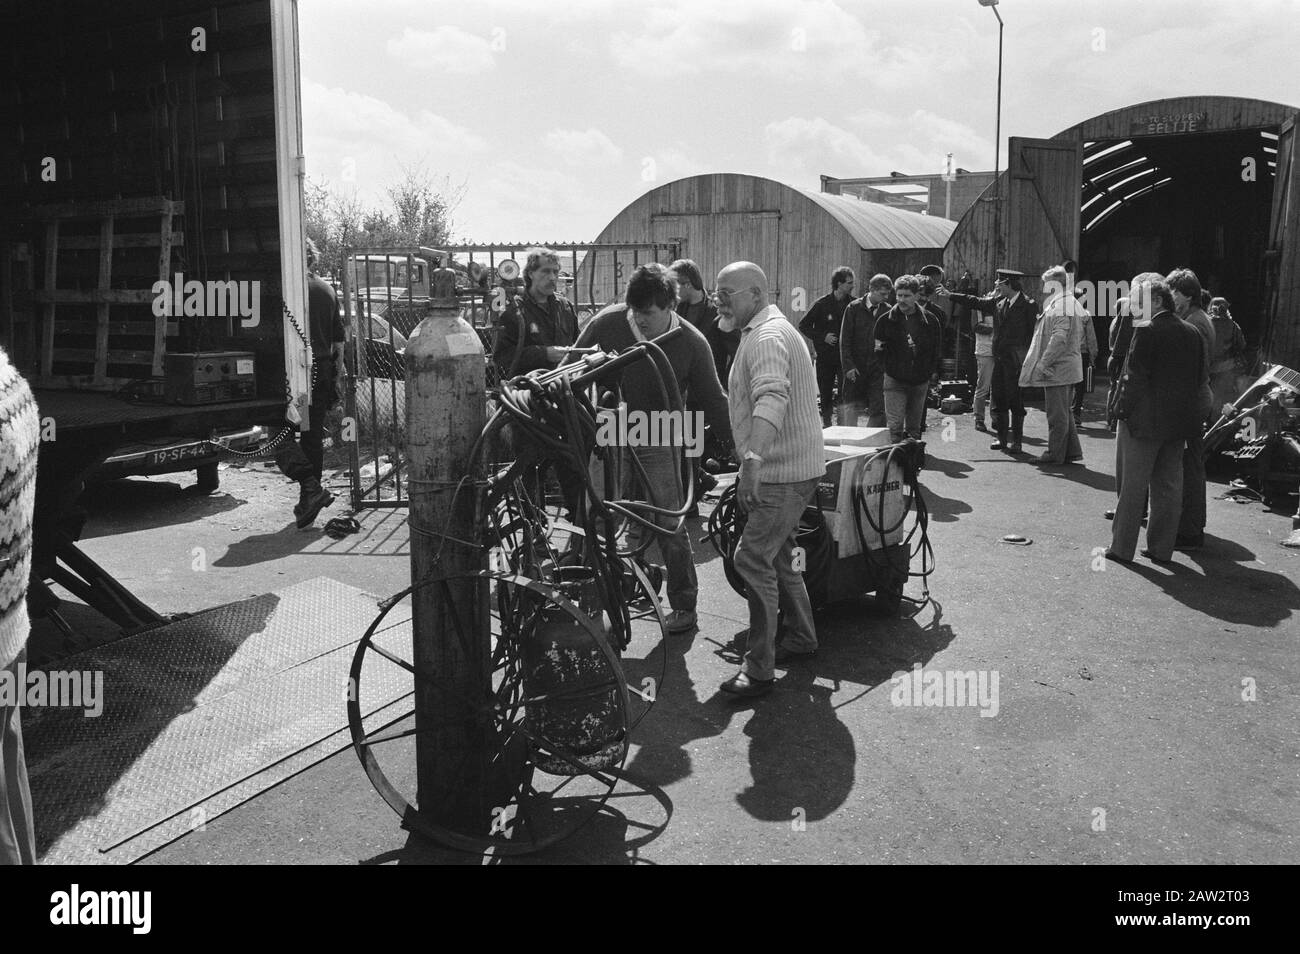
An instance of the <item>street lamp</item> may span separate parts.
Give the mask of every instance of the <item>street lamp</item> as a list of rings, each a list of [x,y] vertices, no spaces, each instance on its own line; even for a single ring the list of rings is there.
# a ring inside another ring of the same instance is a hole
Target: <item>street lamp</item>
[[[999,28],[997,95],[996,107],[994,180],[995,188],[995,254],[999,251],[997,247],[1003,243],[1000,228],[1000,211],[1001,203],[999,175],[1000,149],[1000,127],[1003,57],[1003,38],[1004,22],[996,8],[1000,0],[978,0],[980,5],[991,9],[997,19]]]

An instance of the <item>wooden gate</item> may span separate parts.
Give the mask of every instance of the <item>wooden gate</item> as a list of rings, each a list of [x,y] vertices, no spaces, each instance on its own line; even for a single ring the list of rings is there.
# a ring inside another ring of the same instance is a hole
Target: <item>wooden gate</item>
[[[1300,163],[1296,159],[1297,119],[1300,114],[1295,114],[1281,126],[1278,141],[1277,164],[1268,242],[1263,265],[1265,333],[1262,350],[1269,361],[1283,364],[1293,369],[1300,368]]]
[[[1006,217],[1003,227],[1006,238],[1006,265],[1024,271],[1029,278],[1028,289],[1032,291],[1039,275],[1049,266],[1078,258],[1081,218],[1082,143],[1076,140],[1046,140],[1011,137],[1009,141]]]

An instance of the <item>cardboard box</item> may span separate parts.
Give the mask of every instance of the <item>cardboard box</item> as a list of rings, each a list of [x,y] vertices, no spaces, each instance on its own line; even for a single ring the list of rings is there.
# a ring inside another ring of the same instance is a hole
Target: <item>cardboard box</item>
[[[823,429],[823,441],[826,446],[859,447],[878,447],[890,445],[890,440],[888,428],[841,426],[832,426]]]

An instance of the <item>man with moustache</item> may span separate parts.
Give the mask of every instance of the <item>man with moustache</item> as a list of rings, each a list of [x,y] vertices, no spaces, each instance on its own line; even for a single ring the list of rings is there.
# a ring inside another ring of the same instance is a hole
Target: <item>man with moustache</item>
[[[499,319],[493,357],[504,375],[511,376],[539,369],[552,369],[559,365],[567,353],[564,349],[574,344],[579,334],[576,310],[570,301],[557,294],[560,272],[559,254],[547,248],[536,247],[528,250],[523,274],[524,294],[511,297]]]
[[[811,604],[801,573],[792,567],[795,537],[803,511],[813,498],[818,480],[825,472],[823,441],[818,413],[816,375],[803,336],[768,299],[768,280],[760,267],[750,262],[735,262],[718,274],[714,299],[725,327],[741,328],[741,341],[730,373],[727,391],[733,437],[741,468],[736,485],[736,500],[747,519],[732,562],[745,585],[749,610],[747,649],[740,672],[722,684],[722,691],[742,698],[768,693],[775,682],[774,666],[813,654],[818,646]],[[778,611],[784,607],[784,645],[777,647]]]
[[[894,281],[896,304],[875,324],[875,346],[884,370],[883,388],[887,423],[892,441],[898,443],[907,438],[920,441],[923,424],[923,412],[930,382],[937,373],[941,356],[941,323],[916,299],[920,281],[915,276],[902,276]]]

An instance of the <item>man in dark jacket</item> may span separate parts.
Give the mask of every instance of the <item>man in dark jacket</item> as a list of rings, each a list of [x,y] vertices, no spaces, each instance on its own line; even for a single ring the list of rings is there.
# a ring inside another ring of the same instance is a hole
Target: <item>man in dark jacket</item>
[[[740,342],[740,330],[724,332],[719,328],[717,310],[708,297],[698,265],[691,259],[679,259],[670,265],[669,270],[675,278],[678,286],[678,300],[675,310],[677,314],[698,329],[704,336],[710,347],[714,360],[716,372],[722,386],[726,388],[730,366]]]
[[[627,407],[629,421],[636,415],[646,420],[670,410],[692,415],[693,419],[708,424],[714,435],[730,442],[731,430],[727,399],[717,379],[712,353],[701,331],[673,312],[678,287],[667,268],[657,263],[638,267],[629,281],[624,302],[612,304],[593,317],[577,340],[580,347],[598,346],[606,351],[623,351],[642,340],[653,339],[680,325],[681,333],[662,347],[675,376],[686,408],[665,408],[657,374],[649,361],[640,361],[602,382],[602,388],[617,386]],[[670,608],[667,625],[670,632],[686,632],[696,627],[697,581],[689,530],[685,522],[674,517],[658,516],[655,523],[664,528],[678,527],[676,533],[656,538],[664,559]],[[635,455],[644,469],[648,486],[637,483],[629,488],[632,499],[645,500],[667,510],[682,508],[682,448],[675,446],[628,446],[628,455]],[[698,459],[703,448],[703,425],[687,428],[684,414],[678,436],[696,441],[685,452]],[[634,526],[630,534],[634,543],[641,538],[641,528]],[[606,497],[617,496],[606,487]],[[628,478],[639,478],[634,469]]]
[[[309,344],[312,352],[311,389],[308,428],[299,432],[296,441],[287,442],[275,455],[276,464],[283,474],[300,485],[300,498],[293,511],[296,525],[300,530],[311,526],[321,510],[330,505],[335,497],[322,487],[325,431],[328,413],[340,401],[344,388],[344,352],[345,332],[333,288],[315,273],[319,263],[319,253],[313,241],[308,238],[305,249],[308,271],[308,308]]]
[[[930,383],[937,375],[941,353],[941,328],[939,322],[917,303],[918,280],[912,276],[902,276],[893,283],[897,304],[875,324],[876,347],[884,370],[884,397],[886,417],[892,440],[896,443],[907,437],[918,441],[921,436],[922,413]]]
[[[835,405],[835,394],[840,372],[840,358],[839,337],[845,312],[852,298],[855,276],[852,268],[841,266],[832,273],[832,291],[815,302],[798,325],[798,330],[814,343],[816,358],[816,370],[823,426],[830,426],[833,421]]]
[[[1202,289],[1198,277],[1189,268],[1179,268],[1169,273],[1166,279],[1170,287],[1178,317],[1198,332],[1205,349],[1206,375],[1198,393],[1199,408],[1202,414],[1202,429],[1188,438],[1183,459],[1183,506],[1176,547],[1181,550],[1199,549],[1203,544],[1206,515],[1206,486],[1203,433],[1205,424],[1210,422],[1213,409],[1213,397],[1209,371],[1211,359],[1216,350],[1216,337],[1212,321],[1201,308]]]
[[[845,310],[840,337],[840,352],[844,386],[843,408],[845,425],[856,426],[859,414],[866,410],[869,428],[886,426],[883,394],[884,370],[875,349],[875,329],[877,321],[889,311],[893,283],[888,275],[878,274],[870,279],[867,296],[853,300]]]
[[[992,346],[994,361],[991,401],[991,419],[998,438],[990,449],[1020,453],[1022,448],[1023,422],[1026,412],[1019,384],[1020,374],[1037,319],[1037,304],[1021,292],[1022,272],[1004,268],[998,269],[993,294],[981,297],[948,291],[941,286],[938,293],[981,313],[995,315]]]
[[[503,375],[509,377],[540,369],[552,369],[559,365],[567,353],[564,349],[573,345],[578,335],[578,319],[573,304],[556,293],[560,274],[559,254],[547,248],[533,248],[528,250],[523,274],[525,293],[510,299],[498,320],[493,356]]]
[[[493,358],[505,379],[533,371],[555,369],[568,355],[567,348],[573,346],[578,336],[578,319],[573,304],[557,293],[561,269],[558,253],[546,248],[537,247],[528,250],[523,275],[525,294],[513,296],[498,319]],[[540,500],[546,492],[548,468],[553,469],[570,517],[576,518],[583,487],[583,475],[575,472],[565,460],[550,455],[546,448],[532,443],[521,435],[515,448],[517,453],[533,453],[538,457],[537,465],[529,469],[525,484],[535,488]]]
[[[1174,300],[1168,284],[1157,276],[1144,283],[1140,275],[1132,286],[1129,306],[1136,321],[1151,314],[1150,324],[1135,331],[1130,347],[1125,384],[1129,416],[1120,422],[1117,439],[1123,446],[1120,494],[1107,558],[1126,563],[1133,559],[1148,491],[1150,512],[1144,555],[1159,563],[1171,560],[1182,507],[1183,449],[1187,439],[1201,433],[1202,421],[1198,397],[1206,365],[1202,341],[1194,328],[1173,314]]]

